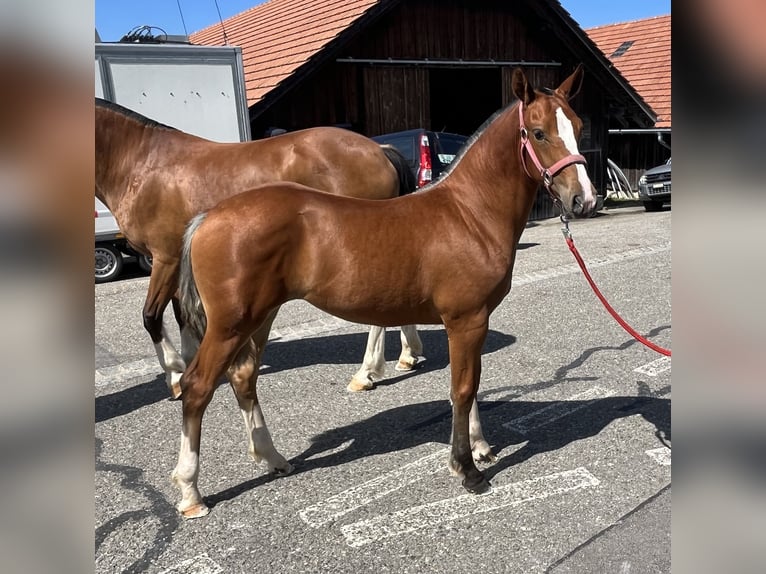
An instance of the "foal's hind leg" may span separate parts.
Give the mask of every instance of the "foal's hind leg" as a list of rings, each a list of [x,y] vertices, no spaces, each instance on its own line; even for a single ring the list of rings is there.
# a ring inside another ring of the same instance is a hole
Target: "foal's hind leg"
[[[144,326],[151,338],[159,361],[166,375],[166,384],[173,398],[178,398],[181,391],[179,383],[186,364],[170,341],[163,324],[163,315],[168,303],[177,289],[178,267],[178,261],[169,262],[154,258],[148,290],[143,310],[143,318]]]
[[[401,327],[400,337],[402,349],[398,362],[395,368],[398,371],[411,371],[423,356],[423,344],[418,334],[416,326],[412,325],[406,325]]]
[[[371,326],[369,332],[367,344],[362,365],[346,388],[350,391],[372,390],[374,382],[383,378],[385,373],[385,328],[377,326]]]
[[[181,356],[183,361],[186,365],[190,364],[199,347],[200,341],[195,338],[190,329],[187,328],[180,306],[179,299],[176,293],[171,299],[174,315],[180,331],[181,343]]]
[[[219,329],[209,326],[198,353],[184,374],[182,382],[183,392],[181,397],[182,401],[183,420],[178,462],[170,477],[181,490],[182,498],[177,508],[185,518],[204,517],[209,511],[198,489],[199,462],[202,418],[206,408],[212,398],[219,379],[244,343],[242,335],[233,335],[231,330]]]
[[[248,437],[248,451],[251,457],[257,462],[265,460],[268,466],[269,472],[279,475],[289,474],[294,468],[275,448],[258,401],[256,386],[262,356],[271,326],[277,311],[275,310],[242,350],[232,366],[228,369],[228,376],[238,402],[245,424]]]

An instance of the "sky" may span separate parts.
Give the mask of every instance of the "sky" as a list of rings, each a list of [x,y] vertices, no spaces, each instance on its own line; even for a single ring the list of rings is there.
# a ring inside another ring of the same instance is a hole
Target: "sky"
[[[215,0],[95,0],[95,24],[101,40],[106,42],[117,41],[135,27],[147,25],[157,27],[170,35],[180,35],[191,34],[219,21],[218,11]],[[671,12],[671,0],[560,0],[563,6],[583,28],[668,14]],[[257,0],[216,0],[223,20],[263,2]],[[155,30],[154,34],[162,33]]]

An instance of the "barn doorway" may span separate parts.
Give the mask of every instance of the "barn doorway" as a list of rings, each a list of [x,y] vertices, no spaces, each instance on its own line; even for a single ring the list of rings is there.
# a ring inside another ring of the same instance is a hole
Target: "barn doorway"
[[[432,130],[456,133],[470,136],[493,114],[502,106],[502,93],[501,72],[500,68],[436,68],[429,70],[431,125]]]

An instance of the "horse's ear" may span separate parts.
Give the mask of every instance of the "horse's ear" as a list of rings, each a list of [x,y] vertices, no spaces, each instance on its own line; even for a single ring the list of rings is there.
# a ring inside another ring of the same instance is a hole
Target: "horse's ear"
[[[582,86],[584,74],[582,64],[578,64],[578,65],[572,74],[567,79],[566,78],[556,90],[564,99],[570,100],[578,94]]]
[[[526,105],[529,105],[535,98],[535,94],[534,90],[528,81],[522,69],[520,68],[515,68],[512,77],[512,88],[514,95]]]

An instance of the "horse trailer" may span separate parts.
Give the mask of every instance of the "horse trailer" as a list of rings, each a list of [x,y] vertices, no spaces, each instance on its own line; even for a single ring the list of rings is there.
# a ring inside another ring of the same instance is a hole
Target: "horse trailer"
[[[250,123],[245,91],[244,74],[241,48],[228,46],[200,46],[188,44],[95,43],[95,97],[118,103],[158,122],[210,140],[225,142],[240,142],[250,140]],[[107,207],[96,200],[95,211],[95,281],[99,283],[114,280],[120,275],[125,258],[136,258],[140,266],[146,270],[151,268],[151,256],[134,251],[120,232],[117,221]]]

